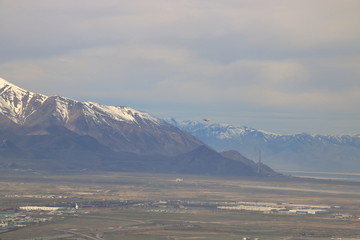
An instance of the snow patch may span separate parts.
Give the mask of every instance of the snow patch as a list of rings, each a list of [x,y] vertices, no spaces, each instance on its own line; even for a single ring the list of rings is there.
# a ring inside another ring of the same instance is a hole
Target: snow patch
[[[56,97],[56,104],[55,117],[59,118],[58,119],[63,121],[66,122],[69,120],[69,99],[62,98],[60,97]]]
[[[92,117],[96,121],[106,122],[106,118],[110,118],[117,121],[124,122],[130,122],[139,124],[139,121],[149,121],[157,125],[161,123],[160,119],[154,117],[147,113],[135,110],[129,107],[110,106],[102,105],[97,103],[91,102],[83,102],[87,110],[87,115]]]

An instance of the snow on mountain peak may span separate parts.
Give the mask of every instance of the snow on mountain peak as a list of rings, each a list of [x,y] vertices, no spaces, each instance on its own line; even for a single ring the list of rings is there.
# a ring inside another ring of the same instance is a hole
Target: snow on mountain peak
[[[47,102],[51,102],[54,106],[53,112],[50,114],[54,117],[60,121],[58,122],[66,123],[71,117],[76,104],[82,104],[83,114],[91,118],[98,123],[103,123],[107,124],[110,119],[121,122],[137,123],[139,126],[141,122],[160,125],[161,120],[147,113],[135,110],[129,107],[107,106],[92,102],[81,102],[64,97],[56,96],[49,97],[44,95],[34,93],[23,89],[6,81],[5,79],[0,78],[0,112],[16,124],[24,124],[27,118],[37,111],[39,106],[49,99]]]
[[[360,146],[360,140],[359,142],[360,135],[350,136],[349,135],[337,136],[313,134],[304,133],[291,135],[283,135],[247,127],[246,126],[238,127],[227,124],[194,122],[192,121],[177,121],[172,118],[169,122],[183,130],[187,131],[206,143],[210,138],[213,142],[218,140],[235,141],[243,141],[240,139],[256,139],[261,142],[273,142],[282,143],[295,142],[311,144],[328,144],[343,145]]]
[[[158,125],[161,121],[159,119],[154,117],[149,114],[144,112],[138,111],[129,107],[110,106],[98,104],[99,103],[89,102],[84,102],[84,107],[85,105],[86,110],[85,114],[93,118],[94,120],[99,121],[106,121],[105,118],[106,116],[110,117],[115,120],[118,121],[134,122],[139,124],[138,120],[141,119],[145,119],[150,121]]]
[[[6,85],[14,85],[10,83],[5,80],[6,79],[0,78],[0,88],[4,87]]]
[[[248,127],[247,126],[239,127],[228,124],[222,123],[215,123],[203,122],[184,120],[186,121],[178,121],[174,119],[170,119],[169,122],[181,129],[186,129],[189,133],[193,134],[196,132],[201,132],[202,135],[213,136],[219,139],[229,139],[236,138],[242,135],[259,133],[268,136],[280,136],[280,134],[273,133]]]
[[[0,79],[0,111],[6,115],[10,119],[14,122],[20,124],[24,122],[28,116],[29,116],[33,113],[35,109],[30,107],[38,104],[42,104],[46,99],[47,97],[43,95],[30,92],[14,85],[1,78]]]
[[[9,82],[2,78],[0,78],[0,87],[1,91],[0,94],[5,91],[10,89],[15,92],[19,93],[20,92],[30,92],[17,86]]]

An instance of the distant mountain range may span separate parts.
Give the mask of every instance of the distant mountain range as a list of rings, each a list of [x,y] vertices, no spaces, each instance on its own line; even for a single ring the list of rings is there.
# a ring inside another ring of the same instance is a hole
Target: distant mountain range
[[[277,170],[294,171],[292,170],[305,171],[325,171],[360,172],[360,135],[329,136],[308,134],[304,133],[291,135],[284,135],[268,132],[247,127],[238,127],[226,124],[190,121],[178,121],[171,118],[168,122],[181,129],[186,131],[218,151],[235,150],[239,151],[247,158],[255,160],[259,158],[259,151],[261,151],[262,161]]]
[[[4,168],[23,168],[60,170],[75,169],[151,172],[184,173],[220,175],[254,176],[259,174],[256,163],[238,156],[234,157],[222,155],[207,146],[201,141],[184,131],[163,120],[146,113],[127,107],[107,106],[91,102],[82,102],[59,96],[47,96],[31,92],[16,86],[0,78],[0,166]],[[277,175],[274,171],[264,166],[260,175]]]

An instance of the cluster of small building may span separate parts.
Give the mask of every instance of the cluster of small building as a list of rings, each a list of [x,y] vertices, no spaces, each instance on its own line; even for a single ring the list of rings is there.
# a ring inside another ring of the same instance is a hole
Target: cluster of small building
[[[257,211],[267,213],[272,213],[293,214],[326,214],[331,213],[329,209],[334,208],[342,208],[339,206],[315,205],[302,204],[282,203],[257,202],[256,202],[226,202],[221,204],[221,205],[216,207],[219,209],[228,210],[236,210]]]
[[[76,203],[74,207],[60,207],[38,206],[21,206],[16,209],[8,210],[4,213],[0,215],[0,232],[3,232],[15,230],[19,228],[25,227],[29,225],[43,223],[47,222],[52,221],[55,216],[66,214],[70,214],[74,216],[74,214],[79,207]]]
[[[42,223],[50,221],[54,218],[52,217],[35,217],[23,214],[0,214],[0,230],[6,230],[20,228],[25,227],[31,224]]]
[[[356,219],[356,218],[360,220],[360,218],[357,218],[356,216],[349,214],[339,213],[336,213],[332,214],[332,217],[336,219],[344,220],[351,219]]]
[[[250,211],[262,212],[267,214],[271,213],[282,214],[314,215],[323,214],[331,214],[333,210],[342,208],[341,206],[319,205],[284,203],[262,202],[216,202],[188,200],[161,200],[159,201],[133,202],[134,203],[129,202],[122,206],[126,207],[141,208],[147,209],[152,212],[171,212],[169,213],[178,212],[207,211],[214,208],[221,210]],[[344,219],[357,218],[347,214],[334,214],[333,212],[332,217],[339,219]]]
[[[4,197],[9,198],[30,198],[47,199],[64,199],[68,198],[67,196],[57,195],[35,195],[31,194],[21,195],[17,194],[14,194],[10,195],[4,195]]]
[[[231,210],[256,211],[266,213],[291,214],[309,214],[313,215],[318,214],[329,214],[331,209],[342,208],[339,206],[316,205],[285,203],[259,202],[218,202],[196,201],[172,200],[148,201],[143,202],[131,201],[91,201],[83,201],[80,206],[88,208],[95,207],[126,207],[145,208],[151,211],[166,212],[190,211],[195,208],[200,211],[205,206],[207,210],[209,206],[221,210]],[[9,214],[0,214],[0,230],[3,231],[9,229],[24,227],[30,224],[46,222],[52,220],[52,216],[61,215],[68,213],[74,213],[79,207],[77,203],[70,203],[62,206],[22,206],[18,208],[17,213]],[[334,218],[345,219],[354,218],[354,216],[345,214],[332,214]],[[31,211],[36,212],[33,218],[32,214],[24,213]],[[37,217],[41,215],[47,215],[47,217]]]

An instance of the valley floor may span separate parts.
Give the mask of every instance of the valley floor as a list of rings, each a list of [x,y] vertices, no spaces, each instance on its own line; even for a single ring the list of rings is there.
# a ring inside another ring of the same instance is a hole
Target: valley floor
[[[247,238],[252,239],[349,239],[360,239],[360,183],[314,180],[314,181],[289,178],[221,178],[187,175],[94,172],[90,173],[79,172],[50,174],[42,172],[26,171],[2,171],[0,175],[0,239],[41,239],[45,240],[56,239],[112,239],[143,240],[153,239],[160,240],[186,240],[190,239],[231,240]]]

